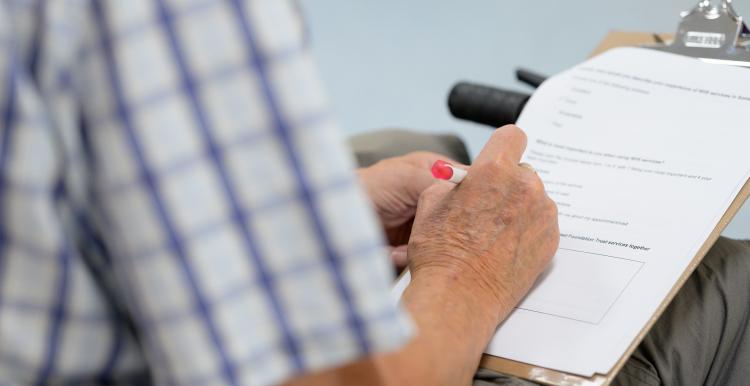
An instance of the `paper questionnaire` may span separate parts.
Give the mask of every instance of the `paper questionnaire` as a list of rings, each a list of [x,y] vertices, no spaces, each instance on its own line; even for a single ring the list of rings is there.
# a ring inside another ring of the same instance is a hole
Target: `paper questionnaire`
[[[704,63],[694,59],[645,49],[621,48],[605,53],[546,81],[528,102],[518,124],[528,135],[528,146],[523,161],[535,166],[549,195],[558,205],[561,236],[560,246],[551,267],[498,330],[485,352],[491,355],[585,376],[609,373],[649,321],[714,229],[750,175],[750,114],[750,70]],[[406,274],[397,284],[393,292],[400,293],[410,280]]]

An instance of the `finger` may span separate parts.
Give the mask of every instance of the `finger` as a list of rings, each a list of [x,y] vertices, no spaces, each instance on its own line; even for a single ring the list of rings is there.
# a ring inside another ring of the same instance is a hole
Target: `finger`
[[[419,170],[430,169],[436,161],[444,161],[456,167],[463,169],[469,169],[468,165],[458,162],[447,156],[441,154],[430,152],[424,152],[420,151],[407,154],[405,157],[409,163],[421,169]]]
[[[392,263],[397,267],[403,267],[407,265],[407,245],[401,245],[392,249],[390,255]]]
[[[433,176],[430,170],[431,164],[425,168],[413,169],[409,174],[404,176],[404,181],[408,181],[409,194],[413,204],[417,204],[416,203],[422,193],[436,182],[436,180]]]
[[[436,205],[438,205],[455,186],[456,185],[445,181],[437,181],[420,195],[416,211],[415,218],[416,219],[426,216],[433,211]]]
[[[408,181],[407,185],[409,196],[415,205],[422,192],[435,183],[435,179],[430,172],[432,165],[439,160],[443,160],[463,168],[467,167],[455,162],[449,158],[439,154],[430,152],[415,152],[402,156],[411,167],[402,169],[406,174],[402,176],[402,181]]]
[[[443,160],[451,163],[455,163],[451,158],[444,155],[432,152],[420,151],[407,154],[402,157],[409,163],[421,169],[429,169],[433,165],[435,161],[439,160]]]
[[[518,164],[526,148],[527,142],[526,134],[520,129],[513,125],[506,125],[496,130],[492,135],[476,159],[474,163],[479,164],[500,161],[513,165]]]

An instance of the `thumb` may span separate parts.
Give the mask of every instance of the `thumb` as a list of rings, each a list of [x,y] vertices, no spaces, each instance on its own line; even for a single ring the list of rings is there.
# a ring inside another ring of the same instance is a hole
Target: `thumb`
[[[527,142],[526,134],[520,129],[513,125],[506,125],[494,131],[492,135],[485,145],[476,159],[474,164],[485,164],[493,162],[503,162],[514,166],[518,164],[526,148]]]

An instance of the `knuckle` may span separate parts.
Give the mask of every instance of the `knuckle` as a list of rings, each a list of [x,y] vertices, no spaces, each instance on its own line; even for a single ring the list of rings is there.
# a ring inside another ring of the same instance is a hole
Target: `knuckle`
[[[503,173],[503,169],[506,167],[501,161],[496,159],[483,161],[475,164],[471,166],[471,172],[481,176],[487,177],[491,177],[496,178]]]
[[[535,173],[525,170],[521,170],[519,177],[518,185],[522,192],[525,197],[529,200],[534,201],[539,201],[540,195],[544,194],[544,188],[543,184]]]
[[[488,161],[487,167],[492,170],[493,173],[497,175],[503,174],[504,172],[508,167],[508,165],[500,159],[494,159],[489,162]]]

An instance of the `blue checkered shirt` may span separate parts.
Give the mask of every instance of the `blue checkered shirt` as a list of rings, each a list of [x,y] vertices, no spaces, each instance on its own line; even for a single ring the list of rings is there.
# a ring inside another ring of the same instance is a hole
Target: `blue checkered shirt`
[[[352,162],[339,135],[306,46],[305,31],[293,3],[278,0],[0,0],[0,328],[0,385],[54,384],[275,385],[303,372],[341,365],[375,352],[394,349],[405,343],[412,333],[412,323],[389,295],[391,273],[379,227],[352,171]]]

